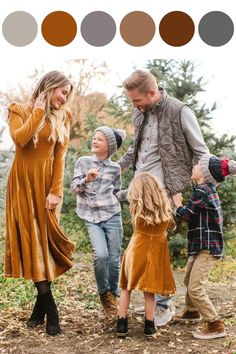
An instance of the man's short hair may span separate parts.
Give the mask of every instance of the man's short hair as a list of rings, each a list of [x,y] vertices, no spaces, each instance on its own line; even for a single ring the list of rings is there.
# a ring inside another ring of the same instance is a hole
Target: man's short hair
[[[134,90],[136,89],[140,91],[142,93],[146,93],[150,91],[150,90],[154,90],[158,89],[157,81],[156,80],[154,76],[149,72],[141,70],[137,70],[131,74],[123,83],[124,89],[128,91]]]

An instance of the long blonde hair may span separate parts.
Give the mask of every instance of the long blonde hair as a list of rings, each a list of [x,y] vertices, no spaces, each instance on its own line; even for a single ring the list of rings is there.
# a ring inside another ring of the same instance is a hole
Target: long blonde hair
[[[137,220],[141,218],[148,224],[154,225],[163,222],[170,222],[173,227],[173,222],[174,224],[170,202],[167,196],[167,194],[156,177],[147,172],[143,172],[135,177],[131,182],[128,192],[128,199],[130,203],[130,208],[133,224],[137,226]]]
[[[49,120],[51,127],[51,133],[48,139],[54,142],[58,140],[63,145],[65,138],[69,137],[69,126],[65,124],[65,119],[67,114],[66,110],[66,106],[68,106],[72,98],[73,90],[73,86],[67,77],[61,73],[57,71],[51,71],[44,75],[38,83],[31,97],[31,102],[33,104],[41,92],[45,92],[46,96],[45,118]],[[71,89],[69,93],[67,102],[61,105],[60,109],[55,109],[50,105],[52,94],[54,89],[65,86],[66,85],[70,85]],[[38,135],[40,130],[45,126],[45,121],[39,127],[36,132],[33,138],[33,142],[35,147],[36,147],[38,140]]]

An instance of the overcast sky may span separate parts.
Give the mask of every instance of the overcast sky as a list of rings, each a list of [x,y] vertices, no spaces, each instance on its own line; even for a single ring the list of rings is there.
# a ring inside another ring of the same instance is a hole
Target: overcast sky
[[[206,91],[198,97],[209,107],[216,101],[218,107],[214,114],[212,125],[215,132],[220,135],[224,133],[236,135],[235,113],[232,107],[234,102],[235,82],[232,77],[235,77],[235,60],[227,58],[227,62],[222,63],[222,58],[215,59],[211,58],[207,59],[198,58],[194,59],[199,66],[196,72],[197,76],[203,76],[207,83],[205,87]],[[39,59],[36,61],[24,60],[15,66],[15,58],[8,58],[4,64],[4,59],[1,59],[0,74],[0,91],[9,90],[13,90],[18,81],[22,84],[28,85],[28,75],[34,72],[34,69],[42,67],[45,72],[55,69],[65,71],[65,60],[55,62],[55,58],[50,61],[49,57],[45,62]],[[104,92],[109,96],[113,94],[117,91],[117,86],[132,72],[134,67],[143,69],[147,60],[142,59],[138,60],[126,59],[121,58],[106,59],[109,72],[107,78],[100,82],[94,83],[94,88]],[[6,128],[5,130],[4,140],[0,147],[0,151],[10,147],[12,143]],[[6,125],[4,121],[5,117],[0,116],[0,126]]]

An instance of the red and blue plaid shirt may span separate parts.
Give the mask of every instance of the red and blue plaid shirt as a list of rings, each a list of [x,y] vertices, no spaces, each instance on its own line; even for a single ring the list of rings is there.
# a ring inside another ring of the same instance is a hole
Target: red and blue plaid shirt
[[[209,250],[211,254],[218,257],[222,256],[223,248],[222,230],[223,222],[223,215],[220,201],[215,185],[209,183],[196,185],[186,206],[178,207],[175,214],[184,221],[188,222],[188,255],[190,256],[202,250]]]

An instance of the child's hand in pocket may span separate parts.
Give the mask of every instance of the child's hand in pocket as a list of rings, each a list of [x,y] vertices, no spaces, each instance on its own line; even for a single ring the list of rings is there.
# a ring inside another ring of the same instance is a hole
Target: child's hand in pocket
[[[99,173],[99,170],[94,168],[91,168],[88,172],[85,178],[86,183],[87,182],[90,182],[94,180],[95,180]]]

